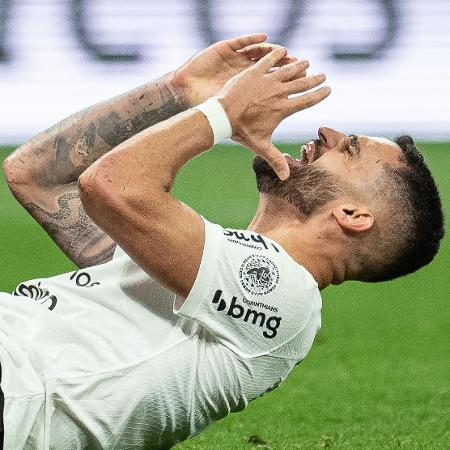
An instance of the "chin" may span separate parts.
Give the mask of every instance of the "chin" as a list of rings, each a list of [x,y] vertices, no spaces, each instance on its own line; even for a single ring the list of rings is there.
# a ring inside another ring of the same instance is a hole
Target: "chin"
[[[256,177],[258,191],[282,198],[297,207],[301,214],[308,217],[316,210],[330,201],[335,199],[338,194],[341,190],[336,177],[331,173],[321,168],[306,164],[302,164],[299,160],[288,161],[291,172],[290,178],[282,182],[267,162],[258,156],[253,159],[253,167]]]
[[[259,156],[257,156],[253,159],[252,166],[256,176],[257,186],[259,191],[270,192],[270,190],[276,186],[288,186],[298,182],[299,181],[293,181],[298,179],[299,175],[304,176],[304,174],[310,170],[308,166],[303,164],[299,161],[287,156],[286,160],[290,168],[291,175],[289,179],[284,181],[280,180],[276,173],[268,163],[268,162]]]
[[[252,166],[254,171],[257,178],[264,176],[267,176],[272,178],[277,176],[275,172],[272,168],[267,162],[267,161],[260,157],[261,156],[257,156],[253,159]]]
[[[275,172],[272,168],[262,157],[257,156],[253,159],[252,166],[256,177],[257,189],[260,192],[269,192],[277,182],[279,179]]]

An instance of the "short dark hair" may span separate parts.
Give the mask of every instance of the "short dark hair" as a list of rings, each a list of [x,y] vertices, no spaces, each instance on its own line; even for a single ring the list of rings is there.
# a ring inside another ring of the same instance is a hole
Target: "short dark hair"
[[[402,151],[401,161],[403,167],[397,168],[389,166],[384,169],[388,171],[389,178],[394,180],[396,190],[398,194],[397,198],[401,198],[404,213],[402,229],[407,231],[407,236],[400,236],[401,244],[394,258],[383,267],[380,271],[376,271],[365,280],[370,281],[386,281],[412,273],[431,262],[438,251],[440,242],[444,235],[444,220],[439,192],[429,169],[411,137],[407,135],[403,135],[395,139],[395,143],[399,146]]]

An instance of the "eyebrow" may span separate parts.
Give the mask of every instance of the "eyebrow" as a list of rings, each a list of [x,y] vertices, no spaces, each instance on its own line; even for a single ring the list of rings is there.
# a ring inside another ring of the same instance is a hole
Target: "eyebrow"
[[[358,157],[361,152],[361,146],[357,135],[350,134],[349,137],[353,139],[352,140],[351,145],[355,147],[358,153]]]

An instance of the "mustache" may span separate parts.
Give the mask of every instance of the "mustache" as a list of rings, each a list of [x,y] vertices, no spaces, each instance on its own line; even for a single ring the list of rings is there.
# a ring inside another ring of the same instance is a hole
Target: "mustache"
[[[313,161],[315,161],[324,153],[322,150],[322,144],[320,139],[316,139],[313,141],[315,146],[315,151]]]

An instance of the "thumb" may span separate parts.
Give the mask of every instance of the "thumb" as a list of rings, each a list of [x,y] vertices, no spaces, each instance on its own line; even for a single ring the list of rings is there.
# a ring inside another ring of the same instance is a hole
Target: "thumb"
[[[290,169],[285,157],[279,150],[279,149],[270,142],[265,148],[255,152],[258,154],[264,159],[265,159],[275,172],[280,179],[280,180],[284,181],[289,178],[290,174]]]

